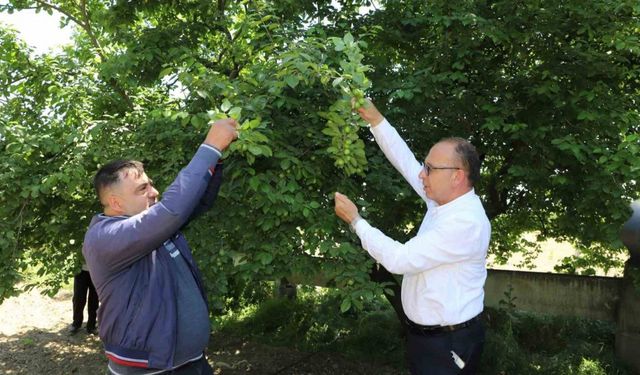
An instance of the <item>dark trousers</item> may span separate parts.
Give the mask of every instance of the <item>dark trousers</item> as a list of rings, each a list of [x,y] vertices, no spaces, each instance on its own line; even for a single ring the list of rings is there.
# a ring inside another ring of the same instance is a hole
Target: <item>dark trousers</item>
[[[187,364],[169,372],[166,372],[166,374],[187,375],[213,375],[213,370],[206,359],[204,355],[200,360]]]
[[[476,374],[479,370],[479,366],[485,338],[485,332],[481,320],[477,320],[469,326],[452,332],[444,332],[432,334],[419,332],[410,328],[407,337],[407,348],[410,371],[412,375],[444,375],[463,374],[467,375]],[[452,350],[465,364],[462,370],[454,360]]]
[[[81,327],[83,320],[83,313],[87,300],[87,291],[88,293],[88,312],[87,329],[92,329],[96,328],[97,310],[99,305],[98,298],[95,288],[92,282],[88,271],[83,270],[74,276],[73,310],[73,321],[72,325],[75,327]]]

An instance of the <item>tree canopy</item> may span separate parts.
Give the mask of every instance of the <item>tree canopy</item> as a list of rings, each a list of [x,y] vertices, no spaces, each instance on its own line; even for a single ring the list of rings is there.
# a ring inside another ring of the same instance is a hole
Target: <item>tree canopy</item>
[[[333,193],[337,190],[357,199],[371,223],[398,240],[409,239],[425,208],[380,153],[365,125],[351,111],[351,97],[370,96],[421,160],[435,141],[450,135],[471,139],[483,156],[482,179],[477,189],[494,226],[490,251],[502,260],[519,251],[535,258],[536,247],[523,239],[522,234],[534,231],[544,238],[568,240],[581,249],[581,256],[567,259],[558,269],[569,272],[593,273],[593,266],[612,267],[622,247],[617,235],[629,212],[629,202],[639,196],[640,156],[638,103],[640,63],[640,4],[630,0],[595,0],[588,7],[578,0],[474,1],[368,1],[364,0],[274,1],[122,1],[16,0],[0,7],[6,12],[29,8],[62,14],[64,22],[77,26],[73,44],[56,54],[35,55],[10,29],[0,26],[0,218],[0,300],[14,293],[20,270],[36,264],[47,286],[55,290],[78,266],[82,238],[92,215],[101,211],[90,183],[98,167],[115,158],[138,158],[162,191],[191,157],[213,119],[228,115],[240,119],[242,135],[225,156],[225,182],[213,211],[190,226],[187,233],[216,307],[221,308],[253,280],[323,273],[343,289],[343,311],[385,291],[398,290],[397,281],[387,275],[370,278],[375,265],[333,213]]]

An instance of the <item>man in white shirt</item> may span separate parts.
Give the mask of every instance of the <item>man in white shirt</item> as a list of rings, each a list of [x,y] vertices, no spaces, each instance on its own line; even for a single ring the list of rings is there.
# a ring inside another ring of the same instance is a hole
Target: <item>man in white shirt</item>
[[[345,196],[339,193],[335,194],[335,211],[340,218],[349,224],[360,239],[363,246],[375,260],[392,273],[403,275],[401,299],[407,317],[408,333],[407,345],[409,365],[412,374],[472,374],[477,373],[484,341],[484,329],[479,317],[483,310],[484,286],[486,275],[486,257],[492,228],[479,198],[475,193],[473,186],[480,176],[480,161],[475,147],[462,138],[448,138],[440,141],[431,148],[423,164],[418,161],[397,132],[371,102],[357,110],[361,117],[370,124],[375,139],[387,158],[426,203],[428,209],[416,236],[404,244],[393,240],[361,218],[355,205]]]

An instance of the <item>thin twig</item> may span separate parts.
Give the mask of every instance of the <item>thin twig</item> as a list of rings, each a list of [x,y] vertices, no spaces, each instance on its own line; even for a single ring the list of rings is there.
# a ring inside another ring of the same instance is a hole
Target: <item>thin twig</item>
[[[18,215],[19,221],[19,222],[16,234],[16,240],[14,249],[14,253],[17,253],[20,236],[23,220],[23,213],[29,201],[27,198],[23,204],[20,211]]]

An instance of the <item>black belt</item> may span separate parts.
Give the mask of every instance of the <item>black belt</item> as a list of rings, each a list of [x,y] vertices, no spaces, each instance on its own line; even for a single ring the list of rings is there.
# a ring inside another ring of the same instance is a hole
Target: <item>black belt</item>
[[[443,325],[420,325],[406,318],[406,322],[410,330],[418,334],[429,335],[441,333],[446,332],[453,332],[467,327],[471,325],[482,318],[480,313],[474,317],[464,322],[458,324],[442,326]]]

